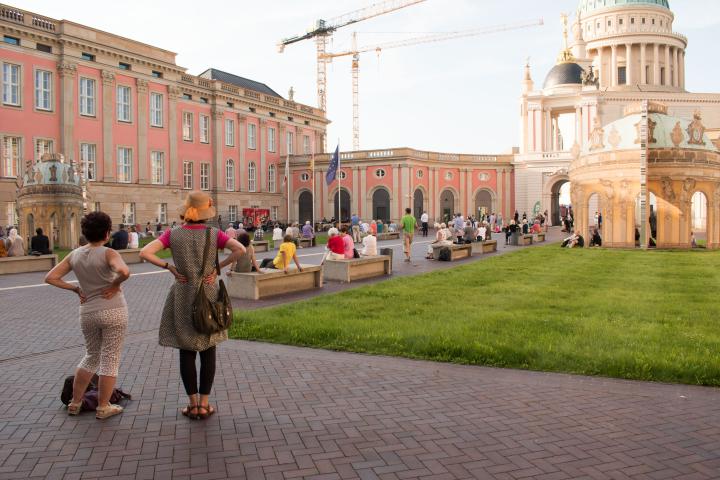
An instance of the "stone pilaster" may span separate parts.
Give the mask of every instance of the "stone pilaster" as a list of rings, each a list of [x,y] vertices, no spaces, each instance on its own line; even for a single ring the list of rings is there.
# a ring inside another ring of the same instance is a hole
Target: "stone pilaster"
[[[496,175],[496,193],[498,200],[498,204],[496,208],[496,214],[502,214],[504,221],[505,219],[505,202],[503,197],[504,193],[503,185],[502,180],[502,171],[499,167],[495,169]]]
[[[396,164],[392,166],[393,176],[392,182],[391,203],[391,210],[389,215],[391,220],[399,218],[397,216],[399,209],[398,205],[402,203],[398,201],[398,197],[401,195],[400,188],[400,175],[399,168]]]
[[[115,85],[115,77],[113,73],[103,69],[102,74],[102,123],[103,149],[103,182],[114,182],[116,178],[115,168],[113,168],[113,134],[112,136],[114,121],[113,114],[114,110],[113,99],[113,92]],[[137,175],[134,167],[131,182],[134,182]]]
[[[361,202],[362,200],[358,189],[359,183],[359,166],[352,166],[352,176],[351,193],[352,199],[351,203],[350,214],[355,213],[360,215],[361,207]]]
[[[438,222],[442,222],[442,214],[439,195],[440,195],[439,188],[439,172],[437,167],[431,167],[432,177],[431,181],[433,186],[433,197],[432,195],[434,217]]]
[[[237,117],[238,121],[238,139],[237,143],[238,147],[238,152],[237,172],[236,177],[239,183],[236,186],[236,191],[243,191],[243,186],[247,184],[246,172],[248,167],[246,158],[247,144],[247,116],[238,113]]]
[[[57,68],[60,80],[60,150],[67,158],[75,160],[74,149],[74,142],[73,137],[75,113],[74,90],[75,81],[77,70],[77,64],[68,62],[61,56],[61,61],[57,64]],[[33,152],[35,147],[33,145]]]
[[[181,166],[181,160],[178,156],[178,134],[177,111],[177,106],[178,96],[171,93],[168,97],[168,123],[169,153],[168,157],[169,175],[168,184],[172,186],[180,186],[179,175],[179,169]],[[147,93],[147,82],[143,80],[146,91]],[[138,80],[138,92],[140,88],[140,80]]]
[[[466,192],[467,212],[477,216],[477,211],[476,211],[473,199],[473,191],[472,186],[474,173],[472,169],[466,169]]]
[[[222,183],[222,179],[221,175],[224,170],[223,151],[225,136],[224,116],[225,111],[216,104],[211,107],[212,126],[214,135],[214,140],[212,146],[212,159],[210,181],[210,189],[216,193]]]
[[[263,119],[260,119],[260,126],[258,134],[258,145],[260,152],[260,162],[259,171],[256,175],[257,186],[256,191],[259,192],[267,191],[267,162],[266,157],[268,146],[267,120]]]
[[[359,199],[360,211],[358,213],[361,217],[369,221],[372,216],[372,212],[369,211],[368,207],[367,184],[367,168],[363,166],[364,167],[359,167],[360,191],[363,196]]]

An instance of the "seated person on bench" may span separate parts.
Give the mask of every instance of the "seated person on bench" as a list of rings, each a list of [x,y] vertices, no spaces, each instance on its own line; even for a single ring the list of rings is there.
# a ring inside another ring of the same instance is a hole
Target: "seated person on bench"
[[[341,260],[345,258],[345,249],[344,242],[343,238],[337,228],[334,227],[328,230],[328,238],[327,247],[329,251],[326,255],[325,259],[336,260]]]
[[[287,274],[291,260],[295,261],[298,271],[302,272],[302,268],[296,254],[296,246],[291,235],[285,235],[283,242],[280,246],[277,256],[273,259],[264,259],[261,264],[261,268],[268,268],[281,269]]]
[[[377,240],[375,236],[370,232],[362,239],[363,248],[358,252],[362,256],[373,256],[377,255]]]
[[[249,273],[253,271],[259,271],[260,268],[256,262],[254,248],[251,244],[250,235],[244,230],[237,236],[237,240],[246,248],[246,253],[239,257],[232,269],[233,272],[244,273]]]

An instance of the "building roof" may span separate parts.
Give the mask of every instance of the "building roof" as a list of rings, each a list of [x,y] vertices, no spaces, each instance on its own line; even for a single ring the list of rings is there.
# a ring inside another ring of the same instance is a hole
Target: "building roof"
[[[214,68],[210,68],[199,75],[199,77],[212,80],[218,80],[222,82],[231,84],[240,87],[280,98],[284,98],[265,84],[229,73]]]
[[[596,10],[607,8],[626,6],[642,6],[646,5],[650,6],[663,7],[669,9],[669,5],[668,0],[580,0],[578,7],[579,11],[584,14],[590,13]]]
[[[559,63],[552,68],[547,75],[543,87],[544,89],[551,88],[559,85],[570,84],[582,84],[582,76],[583,70],[581,66],[576,63],[569,62],[565,63]]]

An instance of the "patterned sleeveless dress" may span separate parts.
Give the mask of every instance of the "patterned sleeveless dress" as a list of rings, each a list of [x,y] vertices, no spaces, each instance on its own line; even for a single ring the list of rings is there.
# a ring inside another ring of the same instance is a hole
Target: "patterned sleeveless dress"
[[[205,229],[197,229],[175,228],[170,235],[170,247],[175,265],[179,272],[187,277],[188,283],[175,282],[171,288],[164,305],[159,332],[159,344],[163,346],[195,351],[203,351],[227,339],[227,331],[211,334],[201,334],[196,332],[192,324],[192,305],[203,277],[209,275],[214,269],[218,230],[212,227],[210,236],[211,248],[205,266],[201,265],[205,245],[206,233]],[[205,285],[205,291],[210,301],[216,301],[218,293],[217,283],[213,285]]]

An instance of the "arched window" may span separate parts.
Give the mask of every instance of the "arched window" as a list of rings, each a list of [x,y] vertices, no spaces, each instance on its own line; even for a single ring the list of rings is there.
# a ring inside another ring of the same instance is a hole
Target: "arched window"
[[[276,189],[276,167],[274,164],[270,164],[268,168],[268,189],[270,193],[275,193]]]
[[[234,162],[231,158],[226,161],[226,191],[235,191],[235,173]]]
[[[248,192],[256,192],[256,166],[254,162],[250,162],[248,169]]]

